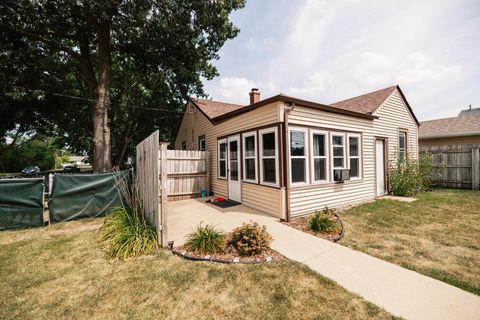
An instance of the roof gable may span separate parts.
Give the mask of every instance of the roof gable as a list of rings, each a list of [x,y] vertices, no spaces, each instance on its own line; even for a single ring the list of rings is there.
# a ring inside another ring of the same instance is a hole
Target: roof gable
[[[242,105],[235,104],[216,101],[204,99],[194,98],[189,98],[205,116],[210,120],[214,119],[214,118],[232,111],[237,110],[243,107]]]
[[[396,85],[390,87],[379,90],[358,96],[330,104],[335,107],[347,110],[359,112],[368,114],[372,114],[390,95],[397,87]]]

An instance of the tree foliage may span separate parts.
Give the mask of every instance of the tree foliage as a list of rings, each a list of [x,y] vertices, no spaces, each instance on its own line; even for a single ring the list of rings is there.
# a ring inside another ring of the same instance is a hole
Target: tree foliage
[[[227,40],[237,36],[238,30],[228,18],[231,12],[244,6],[244,0],[116,0],[5,0],[0,3],[0,78],[0,110],[3,119],[0,125],[0,135],[20,124],[22,128],[46,134],[54,134],[74,151],[89,151],[98,172],[107,169],[111,153],[115,164],[120,164],[132,146],[157,128],[165,139],[170,137],[180,116],[184,98],[190,94],[204,95],[201,78],[210,79],[218,74],[211,61],[218,59],[218,52]]]

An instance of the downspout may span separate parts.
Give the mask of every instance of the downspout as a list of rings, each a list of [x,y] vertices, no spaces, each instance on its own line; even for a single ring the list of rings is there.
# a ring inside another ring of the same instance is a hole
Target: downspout
[[[289,112],[295,108],[295,103],[291,103],[290,106],[284,109],[284,133],[283,131],[284,141],[283,155],[284,161],[284,179],[285,183],[286,203],[286,221],[289,222],[291,221],[290,198],[290,176],[289,163],[290,159],[288,147],[288,138],[289,140],[288,131],[288,125],[289,127],[288,120]]]

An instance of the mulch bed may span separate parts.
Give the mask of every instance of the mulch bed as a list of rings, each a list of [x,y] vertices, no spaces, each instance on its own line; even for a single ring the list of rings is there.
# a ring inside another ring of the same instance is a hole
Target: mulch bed
[[[234,263],[249,264],[268,263],[282,261],[287,259],[284,256],[277,252],[271,249],[266,250],[260,254],[252,256],[241,256],[232,248],[228,248],[225,252],[217,254],[206,255],[195,252],[189,252],[185,251],[182,247],[176,247],[171,251],[175,254],[190,260],[201,261],[206,261],[224,263]]]
[[[338,225],[337,232],[334,233],[316,232],[312,230],[308,227],[308,222],[311,216],[307,216],[297,217],[292,218],[290,222],[282,222],[289,226],[302,231],[313,235],[330,241],[335,242],[339,240],[343,237],[344,230],[343,228],[343,224],[339,216],[335,214],[332,218]]]

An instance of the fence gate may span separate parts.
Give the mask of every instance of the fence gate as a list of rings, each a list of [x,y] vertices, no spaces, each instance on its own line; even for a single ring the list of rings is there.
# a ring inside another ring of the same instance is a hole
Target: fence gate
[[[431,164],[432,166],[430,174],[431,182],[437,185],[447,187],[471,189],[478,190],[480,182],[480,158],[478,145],[444,145],[440,146],[422,146],[419,153],[429,153],[432,159]]]

